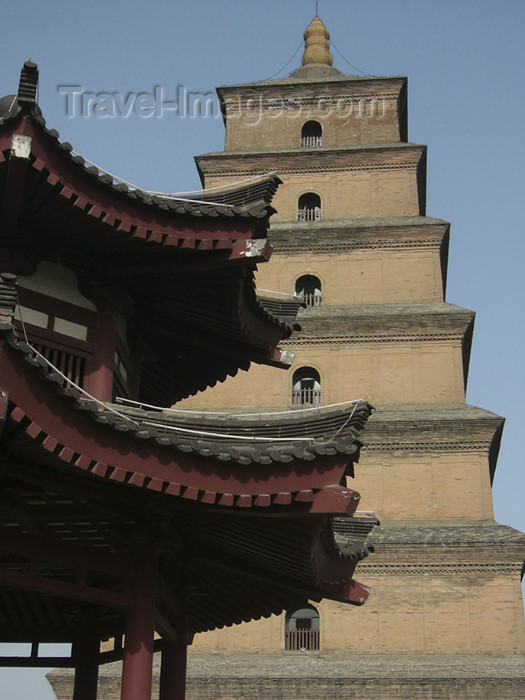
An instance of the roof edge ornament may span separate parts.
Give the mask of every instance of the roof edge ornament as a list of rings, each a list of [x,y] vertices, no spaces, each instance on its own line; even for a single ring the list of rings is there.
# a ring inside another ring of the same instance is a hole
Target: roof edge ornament
[[[321,19],[316,15],[304,32],[305,49],[303,54],[302,61],[303,66],[310,64],[324,64],[332,67],[332,58],[329,45],[330,34]]]
[[[37,100],[36,97],[37,93],[39,72],[37,64],[29,60],[24,63],[21,71],[20,80],[17,94],[19,103],[36,104]]]

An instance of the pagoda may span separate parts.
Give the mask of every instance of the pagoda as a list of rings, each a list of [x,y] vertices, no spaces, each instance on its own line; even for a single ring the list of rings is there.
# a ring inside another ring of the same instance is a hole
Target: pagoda
[[[289,374],[258,366],[180,404],[194,410],[305,411],[339,404],[360,395],[377,409],[367,424],[360,468],[351,482],[361,492],[363,506],[380,518],[382,526],[370,536],[377,553],[361,567],[374,592],[366,606],[358,611],[328,600],[276,617],[198,636],[193,648],[192,686],[195,698],[286,697],[319,698],[525,698],[524,675],[525,632],[520,584],[525,550],[525,535],[494,521],[491,490],[504,420],[491,412],[465,404],[465,394],[475,313],[445,302],[449,223],[426,215],[426,147],[408,142],[406,77],[348,77],[333,67],[327,28],[317,15],[306,30],[302,65],[284,79],[218,88],[226,130],[224,151],[196,157],[204,187],[220,187],[275,170],[282,183],[273,201],[276,210],[268,235],[275,249],[272,261],[257,272],[257,287],[276,301],[294,297],[306,305],[297,315],[301,328],[281,344],[296,355]],[[309,646],[297,641],[303,629],[320,630]],[[204,693],[205,678],[215,678],[214,695]],[[268,694],[255,694],[264,681]]]

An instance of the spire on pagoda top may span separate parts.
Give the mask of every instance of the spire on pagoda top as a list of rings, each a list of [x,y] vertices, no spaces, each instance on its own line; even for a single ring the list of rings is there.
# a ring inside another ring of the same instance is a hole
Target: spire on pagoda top
[[[302,65],[315,64],[322,64],[332,66],[332,58],[329,47],[329,42],[330,34],[321,19],[316,15],[304,32],[305,48],[302,59]]]

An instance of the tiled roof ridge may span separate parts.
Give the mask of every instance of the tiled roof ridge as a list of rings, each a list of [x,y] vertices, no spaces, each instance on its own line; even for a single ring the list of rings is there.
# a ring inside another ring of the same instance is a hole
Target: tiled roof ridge
[[[124,195],[146,206],[154,206],[166,211],[170,210],[179,214],[189,214],[195,216],[208,216],[212,217],[223,216],[230,218],[236,216],[261,219],[275,211],[264,199],[260,204],[252,203],[246,207],[231,205],[226,203],[202,202],[197,199],[164,197],[158,194],[148,192],[139,188],[133,189],[124,181],[93,164],[82,156],[74,152],[72,145],[66,141],[62,142],[58,131],[54,129],[49,129],[38,105],[33,105],[29,111],[34,121],[53,142],[55,146],[62,150],[68,156],[70,161],[81,168],[88,175],[94,178],[101,184],[119,194]],[[274,178],[268,181],[273,183]]]

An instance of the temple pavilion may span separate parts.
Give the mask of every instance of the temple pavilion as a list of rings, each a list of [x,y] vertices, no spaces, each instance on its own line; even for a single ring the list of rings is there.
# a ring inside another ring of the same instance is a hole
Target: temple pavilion
[[[31,644],[30,656],[0,659],[3,666],[61,666],[75,669],[74,700],[95,700],[99,665],[123,659],[120,683],[121,700],[144,700],[151,697],[153,652],[162,651],[160,700],[181,700],[185,695],[186,649],[195,634],[300,608],[325,598],[361,606],[369,590],[352,578],[357,563],[368,555],[366,537],[378,521],[366,514],[355,515],[360,495],[346,484],[360,453],[359,434],[372,410],[366,401],[260,415],[176,410],[165,408],[258,363],[286,370],[294,356],[278,346],[292,332],[299,303],[262,300],[255,293],[254,272],[272,253],[267,233],[272,198],[281,181],[271,173],[191,199],[156,196],[130,187],[85,161],[45,123],[36,101],[39,69],[31,61],[23,65],[18,92],[0,101],[0,642]],[[70,656],[52,659],[40,653],[41,643],[70,643]]]

